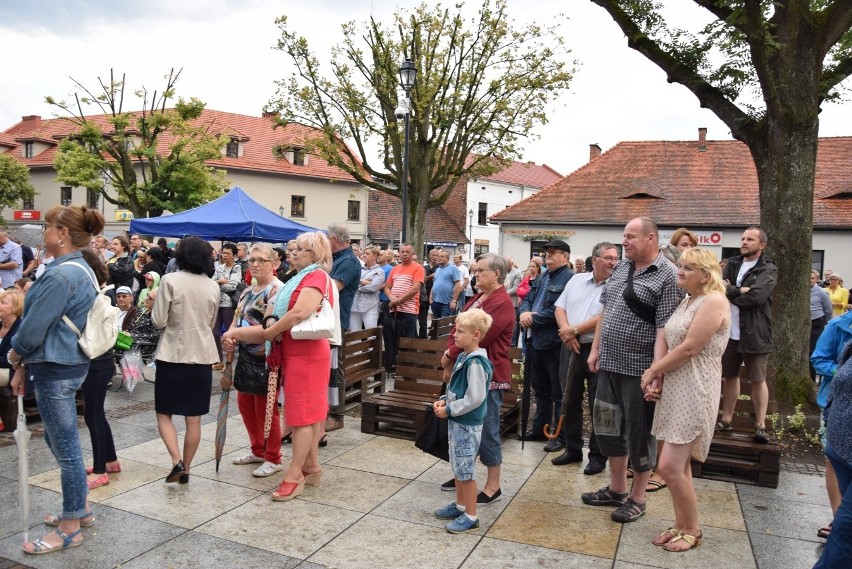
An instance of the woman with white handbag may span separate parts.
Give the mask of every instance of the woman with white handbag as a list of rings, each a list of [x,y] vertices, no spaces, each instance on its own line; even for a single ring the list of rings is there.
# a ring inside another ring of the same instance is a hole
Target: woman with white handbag
[[[337,290],[327,273],[332,263],[331,245],[323,232],[309,232],[298,235],[295,254],[290,260],[298,272],[284,286],[267,312],[266,327],[254,326],[235,328],[226,332],[224,338],[248,343],[273,342],[268,350],[267,364],[270,370],[280,369],[283,377],[285,421],[292,430],[292,459],[282,483],[272,495],[273,501],[287,501],[301,494],[305,485],[319,485],[321,470],[318,458],[318,445],[323,433],[328,407],[327,393],[330,364],[330,349],[329,340],[339,328],[339,321],[335,322],[333,307],[337,299]]]

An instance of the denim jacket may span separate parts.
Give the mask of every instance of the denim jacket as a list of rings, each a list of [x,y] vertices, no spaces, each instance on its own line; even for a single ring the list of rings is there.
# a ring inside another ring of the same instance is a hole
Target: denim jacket
[[[66,314],[80,330],[84,329],[88,313],[94,302],[97,293],[93,285],[94,275],[78,250],[54,260],[34,283],[27,294],[24,313],[19,331],[12,340],[12,345],[16,353],[22,356],[26,363],[50,362],[65,365],[87,364],[89,360],[78,344],[78,336],[61,318]],[[74,265],[61,265],[69,260],[83,266],[84,270]]]
[[[532,319],[532,346],[536,349],[550,349],[560,346],[562,342],[558,334],[558,329],[555,318],[555,304],[568,282],[574,275],[570,267],[566,265],[548,272],[534,280],[530,291],[523,300],[519,309],[520,313],[531,311],[535,305],[538,295],[544,294],[540,312],[534,312]]]

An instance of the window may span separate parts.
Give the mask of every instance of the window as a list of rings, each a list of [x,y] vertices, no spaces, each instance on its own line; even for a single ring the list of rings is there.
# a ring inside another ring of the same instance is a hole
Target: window
[[[34,143],[32,142],[25,142],[24,149],[24,157],[28,159],[29,159],[33,158],[34,154]]]
[[[305,164],[305,153],[303,148],[293,147],[293,165],[304,166]]]
[[[360,207],[361,203],[357,200],[348,200],[348,215],[347,219],[350,221],[360,221]]]
[[[90,209],[99,209],[99,204],[100,192],[96,190],[87,189],[87,197],[86,201],[87,205]]]
[[[63,206],[70,206],[72,201],[72,188],[66,186],[60,188],[60,204]]]
[[[475,244],[474,247],[474,258],[482,254],[488,253],[489,251],[489,245],[485,244]]]
[[[818,271],[821,276],[823,275],[824,259],[825,254],[824,250],[814,250],[812,252],[811,269]]]
[[[297,196],[295,195],[291,197],[291,217],[305,218],[305,196]]]
[[[545,249],[544,248],[548,241],[530,241],[530,257],[540,256],[543,259],[545,255],[544,253]]]
[[[731,257],[740,255],[741,251],[739,247],[722,247],[721,259],[726,259]]]
[[[478,225],[487,225],[487,203],[479,202],[478,209]]]
[[[227,143],[226,148],[226,156],[232,158],[239,158],[239,142],[236,140],[232,140]]]
[[[31,210],[35,209],[34,202],[34,198],[30,197],[32,198],[25,198],[23,199],[22,208],[24,210]]]

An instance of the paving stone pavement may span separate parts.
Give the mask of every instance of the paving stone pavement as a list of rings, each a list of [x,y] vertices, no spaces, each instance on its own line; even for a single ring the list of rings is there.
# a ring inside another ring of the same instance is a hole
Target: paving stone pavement
[[[589,507],[580,502],[580,494],[608,484],[607,473],[584,477],[582,464],[554,467],[539,443],[527,443],[523,451],[519,441],[504,439],[503,499],[480,509],[481,528],[465,535],[449,535],[431,512],[454,498],[438,486],[452,476],[449,466],[417,450],[411,442],[361,433],[358,417],[347,417],[345,428],[329,434],[329,445],[319,450],[324,474],[320,487],[307,487],[303,495],[289,503],[273,503],[269,496],[282,477],[253,478],[251,466],[233,466],[231,458],[248,452],[248,439],[232,395],[224,455],[218,475],[214,467],[214,439],[218,394],[212,398],[211,413],[203,418],[202,440],[188,485],[164,484],[171,463],[157,434],[151,383],[139,383],[132,395],[124,391],[108,394],[107,405],[122,467],[108,485],[90,492],[98,522],[84,533],[87,543],[78,548],[37,557],[23,555],[17,514],[17,451],[14,444],[0,449],[0,502],[6,505],[0,521],[0,567],[61,568],[268,567],[295,568],[453,568],[476,569],[543,567],[620,568],[717,567],[798,569],[813,567],[823,546],[815,531],[832,518],[821,474],[794,465],[783,469],[777,490],[702,479],[695,480],[704,539],[702,546],[683,554],[669,553],[649,543],[652,536],[672,524],[674,515],[668,490],[649,494],[648,513],[635,523],[623,525],[610,521],[610,508]],[[59,470],[43,439],[33,438],[30,451],[30,537],[37,537],[46,530],[39,522],[44,514],[60,509]],[[83,424],[80,433],[84,456],[91,461],[89,435]],[[477,480],[485,480],[485,468],[478,464]],[[291,447],[281,449],[288,461]]]

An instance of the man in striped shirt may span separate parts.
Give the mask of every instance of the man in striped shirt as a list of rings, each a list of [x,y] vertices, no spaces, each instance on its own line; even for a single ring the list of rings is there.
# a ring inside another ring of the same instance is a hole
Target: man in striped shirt
[[[399,247],[400,263],[393,268],[383,289],[388,298],[389,321],[385,327],[385,341],[387,356],[385,364],[386,368],[390,373],[394,365],[400,337],[406,337],[415,338],[417,331],[417,317],[419,310],[419,293],[421,284],[425,278],[424,268],[413,260],[413,248],[411,244],[405,243]]]

